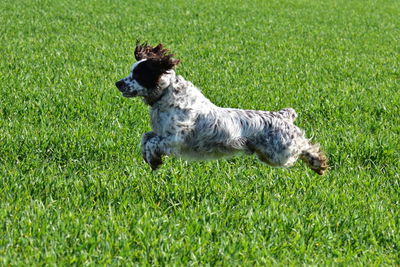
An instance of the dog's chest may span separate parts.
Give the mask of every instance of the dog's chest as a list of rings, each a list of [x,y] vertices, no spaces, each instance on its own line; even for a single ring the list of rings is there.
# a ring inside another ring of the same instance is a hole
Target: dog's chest
[[[186,128],[190,127],[190,120],[188,120],[188,112],[184,110],[177,108],[161,109],[157,108],[151,110],[151,125],[152,129],[157,135],[164,136],[175,134],[181,131]]]

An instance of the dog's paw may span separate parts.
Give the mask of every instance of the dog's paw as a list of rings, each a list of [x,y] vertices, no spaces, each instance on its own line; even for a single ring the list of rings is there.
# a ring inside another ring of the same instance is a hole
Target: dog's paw
[[[160,154],[155,151],[152,151],[148,150],[143,153],[142,154],[143,157],[146,163],[149,164],[153,171],[159,168],[162,164],[162,158],[161,154]]]
[[[161,156],[156,155],[158,156],[154,157],[152,157],[149,161],[148,163],[153,171],[156,170],[163,164]]]
[[[145,134],[142,139],[142,145],[141,152],[142,156],[146,163],[148,163],[153,170],[156,170],[162,163],[162,155],[159,150],[158,145],[160,137],[156,136],[154,133],[150,132]]]

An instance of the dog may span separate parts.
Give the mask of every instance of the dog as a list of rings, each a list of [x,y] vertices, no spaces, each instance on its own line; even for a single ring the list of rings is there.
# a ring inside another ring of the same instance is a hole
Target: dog
[[[291,167],[299,157],[304,162],[315,172],[321,176],[328,169],[327,158],[321,150],[320,145],[311,143],[302,130],[293,123],[298,116],[293,108],[286,108],[276,112],[227,108],[218,107],[205,97],[198,88],[181,76],[176,74],[174,70],[180,61],[161,44],[154,47],[147,44],[137,42],[135,50],[135,61],[128,76],[116,82],[116,86],[124,97],[142,97],[145,103],[150,106],[151,122],[152,131],[145,133],[141,140],[141,153],[146,163],[155,171],[163,163],[162,156],[170,155],[197,160],[220,158],[242,152],[249,155],[256,154],[262,162],[275,167]]]

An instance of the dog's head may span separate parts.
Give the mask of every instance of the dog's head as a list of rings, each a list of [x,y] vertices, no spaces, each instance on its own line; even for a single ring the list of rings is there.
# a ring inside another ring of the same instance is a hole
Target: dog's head
[[[128,97],[143,96],[146,103],[151,105],[161,97],[165,88],[169,86],[169,82],[166,78],[167,74],[173,73],[173,69],[179,62],[179,60],[173,58],[173,54],[170,54],[168,50],[164,48],[162,44],[153,47],[146,44],[141,44],[137,43],[135,50],[135,57],[137,61],[131,68],[130,75],[116,82],[116,86],[122,93],[124,97]]]

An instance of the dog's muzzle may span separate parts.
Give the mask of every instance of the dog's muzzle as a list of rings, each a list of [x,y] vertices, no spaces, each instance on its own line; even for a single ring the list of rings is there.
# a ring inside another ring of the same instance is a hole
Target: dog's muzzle
[[[128,98],[133,97],[134,97],[138,94],[137,93],[136,91],[130,92],[126,90],[127,88],[126,83],[122,80],[118,81],[115,84],[118,89],[122,94],[123,96]]]

